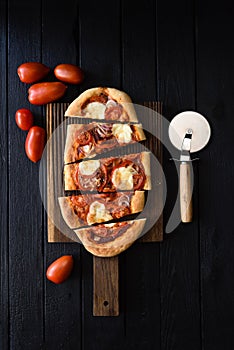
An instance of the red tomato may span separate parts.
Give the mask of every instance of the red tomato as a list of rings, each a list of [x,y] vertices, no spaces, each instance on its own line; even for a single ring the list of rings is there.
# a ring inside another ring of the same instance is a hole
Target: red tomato
[[[28,157],[31,161],[36,163],[36,162],[40,160],[42,155],[45,144],[46,134],[45,129],[42,128],[38,126],[34,126],[29,129],[26,139],[25,144],[25,150]]]
[[[38,62],[27,62],[20,65],[17,70],[18,75],[20,80],[25,83],[33,83],[38,81],[42,79],[49,73],[50,69],[50,68],[43,64]]]
[[[84,74],[82,70],[78,66],[71,64],[60,64],[55,67],[54,72],[56,78],[64,82],[66,82],[72,84],[77,84],[81,83],[84,79]]]
[[[47,279],[53,282],[54,283],[59,284],[65,281],[69,276],[70,275],[73,268],[74,260],[73,262],[73,257],[70,255],[64,255],[54,261],[47,269],[46,275]]]
[[[15,119],[16,123],[21,130],[28,130],[32,127],[34,118],[32,113],[30,110],[26,109],[20,109],[16,111],[15,115]]]
[[[80,146],[88,145],[92,140],[92,135],[89,131],[86,131],[82,132],[82,133],[78,135],[77,139],[76,139]]]
[[[67,86],[60,82],[44,82],[42,83],[38,83],[31,86],[28,90],[28,99],[31,104],[40,105],[46,104],[54,101],[59,99],[60,98],[64,95],[67,88]]]

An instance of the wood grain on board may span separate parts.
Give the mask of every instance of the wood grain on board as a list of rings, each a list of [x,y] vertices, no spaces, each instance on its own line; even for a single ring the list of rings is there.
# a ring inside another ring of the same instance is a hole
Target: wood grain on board
[[[118,260],[118,256],[115,257],[107,258],[103,258],[95,257],[93,260],[93,308],[93,316],[119,316],[119,277]]]

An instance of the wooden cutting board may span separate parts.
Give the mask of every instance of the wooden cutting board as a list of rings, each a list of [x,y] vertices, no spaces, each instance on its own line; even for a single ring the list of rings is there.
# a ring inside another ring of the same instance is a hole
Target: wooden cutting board
[[[47,149],[47,211],[53,215],[58,209],[56,202],[57,197],[66,195],[63,189],[62,173],[57,175],[58,164],[63,157],[66,133],[66,125],[61,124],[65,120],[64,113],[70,103],[51,103],[46,106],[46,118],[47,140],[51,140],[50,138],[53,133],[53,139],[46,144],[51,144]],[[119,275],[118,256],[110,258],[101,258],[93,256],[93,316],[117,316],[119,313]],[[73,231],[66,228],[66,235],[63,234],[65,228],[63,220],[57,221],[55,225],[48,214],[48,242],[73,242],[78,240]],[[142,103],[142,105],[150,108],[148,112],[155,116],[155,111],[159,113],[156,117],[150,118],[150,125],[146,125],[148,130],[157,130],[157,135],[162,135],[162,121],[161,117],[162,111],[162,103],[151,101]],[[139,239],[141,243],[148,242],[159,242],[163,240],[163,215],[161,214],[154,225],[144,236]],[[160,186],[156,186],[152,195],[156,205],[152,205],[149,211],[154,211],[148,215],[155,215],[158,209],[160,214],[163,204],[163,197],[162,174],[157,173],[157,182]],[[160,140],[156,138],[146,131],[147,140],[140,142],[155,155],[162,166],[162,146]],[[138,150],[136,144],[130,152],[124,147],[125,150],[123,154],[127,154]],[[77,118],[75,123],[85,123],[86,121]],[[139,120],[144,125],[144,120]],[[100,156],[105,158],[105,154]]]

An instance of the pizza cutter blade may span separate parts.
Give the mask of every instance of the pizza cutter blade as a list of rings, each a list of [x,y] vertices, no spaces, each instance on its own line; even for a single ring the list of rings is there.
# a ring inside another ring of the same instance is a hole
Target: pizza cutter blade
[[[192,222],[192,168],[191,162],[190,153],[197,152],[205,147],[210,139],[211,133],[210,125],[204,116],[197,112],[191,111],[185,111],[176,115],[172,120],[169,126],[168,132],[171,143],[178,149],[181,151],[180,158],[180,210],[182,222]]]

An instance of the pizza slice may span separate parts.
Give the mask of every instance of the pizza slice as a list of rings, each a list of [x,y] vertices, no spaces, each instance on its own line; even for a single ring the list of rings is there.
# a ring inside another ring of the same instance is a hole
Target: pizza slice
[[[131,99],[128,94],[124,92],[114,88],[104,87],[97,87],[86,90],[82,93],[70,104],[65,112],[65,116],[72,117],[80,117],[85,118],[98,119],[115,120],[123,122],[137,122],[137,118],[135,110]]]
[[[129,190],[151,190],[150,161],[150,152],[142,152],[135,154],[124,155],[117,157],[113,157],[84,161],[78,163],[70,164],[64,166],[64,179],[65,191],[72,190],[106,192],[111,192]]]
[[[98,194],[92,194],[76,195],[64,197],[59,197],[58,199],[62,216],[69,227],[73,229],[88,225],[110,221],[114,219],[118,219],[131,214],[137,213],[143,210],[144,204],[144,191],[129,192],[125,192]]]
[[[119,254],[125,250],[133,244],[140,236],[143,230],[146,221],[145,217],[144,219],[125,221],[114,223],[104,224],[100,224],[86,228],[74,230],[74,231],[86,249],[91,253],[96,256],[103,257],[111,257]]]
[[[64,153],[64,162],[65,164],[77,161],[86,158],[91,158],[97,155],[113,149],[117,147],[123,146],[144,140],[146,139],[141,123],[136,125],[115,123],[114,124],[96,123],[94,122],[89,124],[71,124],[67,126],[67,132]]]

